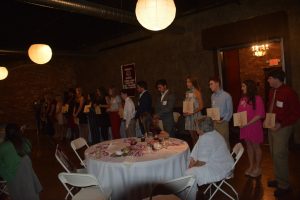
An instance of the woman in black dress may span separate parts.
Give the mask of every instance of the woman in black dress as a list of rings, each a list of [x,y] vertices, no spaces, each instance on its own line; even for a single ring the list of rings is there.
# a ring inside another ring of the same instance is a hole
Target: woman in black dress
[[[89,128],[91,135],[92,144],[95,144],[100,142],[100,130],[98,126],[98,117],[96,114],[96,109],[97,105],[95,103],[95,95],[93,94],[89,94],[87,97],[87,104],[91,105],[91,106],[88,113],[87,112],[87,116],[89,127]]]
[[[98,125],[100,129],[102,138],[104,140],[108,140],[108,131],[110,124],[109,116],[106,110],[108,106],[108,96],[104,88],[102,87],[97,89],[96,90],[95,99],[94,103],[95,107],[98,106],[100,107],[101,113],[96,115],[97,117]]]
[[[77,123],[80,131],[80,136],[84,138],[87,142],[88,140],[88,134],[89,134],[87,121],[87,117],[85,113],[83,112],[84,110],[84,106],[86,105],[86,101],[82,94],[82,91],[80,87],[77,87],[76,90],[76,96],[74,109],[73,114],[73,115],[76,125]]]
[[[76,94],[75,89],[71,88],[70,88],[67,93],[65,97],[64,106],[67,106],[68,108],[66,112],[65,114],[64,112],[64,116],[66,119],[66,128],[68,131],[69,129],[71,134],[69,136],[67,130],[67,138],[72,140],[79,137],[79,130],[77,124],[76,125],[74,119],[73,115],[75,103],[75,98]]]

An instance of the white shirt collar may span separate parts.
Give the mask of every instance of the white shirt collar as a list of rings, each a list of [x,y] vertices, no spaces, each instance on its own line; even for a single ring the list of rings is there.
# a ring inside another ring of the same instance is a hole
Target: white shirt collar
[[[143,97],[141,96],[148,90],[144,90],[141,94],[140,92],[139,98]]]

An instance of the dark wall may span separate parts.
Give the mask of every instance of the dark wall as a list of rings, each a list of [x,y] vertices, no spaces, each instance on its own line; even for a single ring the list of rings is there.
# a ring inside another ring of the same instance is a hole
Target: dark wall
[[[193,44],[189,42],[191,35],[188,33],[181,35],[181,40],[177,40],[179,35],[174,35],[170,33],[158,34],[149,39],[134,44],[112,49],[101,53],[97,59],[91,60],[87,65],[90,67],[82,67],[79,78],[79,83],[88,90],[90,90],[100,85],[107,87],[112,84],[121,87],[121,73],[120,68],[122,64],[135,63],[136,65],[136,74],[137,80],[144,80],[148,82],[150,92],[154,95],[156,94],[155,85],[155,81],[162,78],[167,79],[170,89],[176,92],[179,99],[183,99],[185,88],[185,77],[190,74],[197,76],[200,84],[203,88],[204,93],[208,93],[207,74],[213,74],[212,54],[207,51],[200,50],[201,42],[196,35],[192,36],[194,41]]]

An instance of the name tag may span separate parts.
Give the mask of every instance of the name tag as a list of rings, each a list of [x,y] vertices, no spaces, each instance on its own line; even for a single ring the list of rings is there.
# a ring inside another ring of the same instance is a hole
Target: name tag
[[[216,104],[215,100],[212,101],[212,106],[215,106]]]
[[[167,105],[167,101],[162,101],[162,105]]]
[[[283,102],[281,101],[276,101],[276,106],[280,108],[283,108]]]
[[[240,103],[241,106],[246,107],[246,101],[244,100],[243,99]]]

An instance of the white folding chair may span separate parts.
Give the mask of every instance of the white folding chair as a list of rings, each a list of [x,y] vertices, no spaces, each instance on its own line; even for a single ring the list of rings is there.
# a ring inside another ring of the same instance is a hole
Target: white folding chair
[[[174,122],[177,123],[179,118],[181,115],[179,112],[173,112],[173,114]]]
[[[9,195],[7,186],[7,182],[3,180],[0,180],[0,195],[5,194],[5,195]]]
[[[86,169],[86,165],[85,163],[80,156],[77,151],[79,149],[83,148],[85,145],[88,149],[89,147],[85,139],[81,137],[76,139],[72,141],[71,142],[71,146],[76,155],[79,159],[82,166],[84,166]]]
[[[183,177],[182,177],[175,179],[156,185],[152,191],[150,196],[149,199],[150,200],[154,199],[156,200],[160,199],[163,200],[167,197],[161,196],[157,196],[155,195],[160,195],[173,194],[177,195],[183,192],[185,192],[185,197],[182,199],[186,200],[188,197],[193,186],[195,182],[195,177],[193,176],[185,176]],[[173,199],[179,199],[175,196],[174,197],[176,198]],[[157,198],[160,197],[162,198]]]
[[[70,161],[68,157],[66,155],[60,148],[58,144],[57,144],[55,153],[55,157],[57,160],[65,170],[65,171],[69,173],[73,172],[80,173],[87,173],[87,172],[86,168],[76,169]]]
[[[233,176],[234,170],[237,163],[241,157],[244,151],[244,148],[241,143],[237,143],[234,147],[232,152],[231,154],[234,160],[234,163],[232,169],[225,178],[218,183],[219,182],[215,182],[210,184],[209,185],[204,192],[205,195],[208,191],[209,189],[210,193],[210,197],[209,200],[211,200],[218,191],[222,192],[224,194],[231,199],[234,200],[234,198],[230,195],[227,193],[221,188],[223,184],[227,185],[235,194],[236,198],[239,199],[238,194],[234,188],[225,180],[227,180],[231,179]],[[212,195],[211,193],[211,190],[213,186],[216,188]]]
[[[111,197],[111,191],[105,193],[98,181],[93,175],[87,174],[71,173],[61,172],[63,173],[59,173],[58,177],[70,196],[72,197],[72,200],[103,200],[110,199]],[[75,195],[68,185],[72,187],[76,187],[81,188]]]

